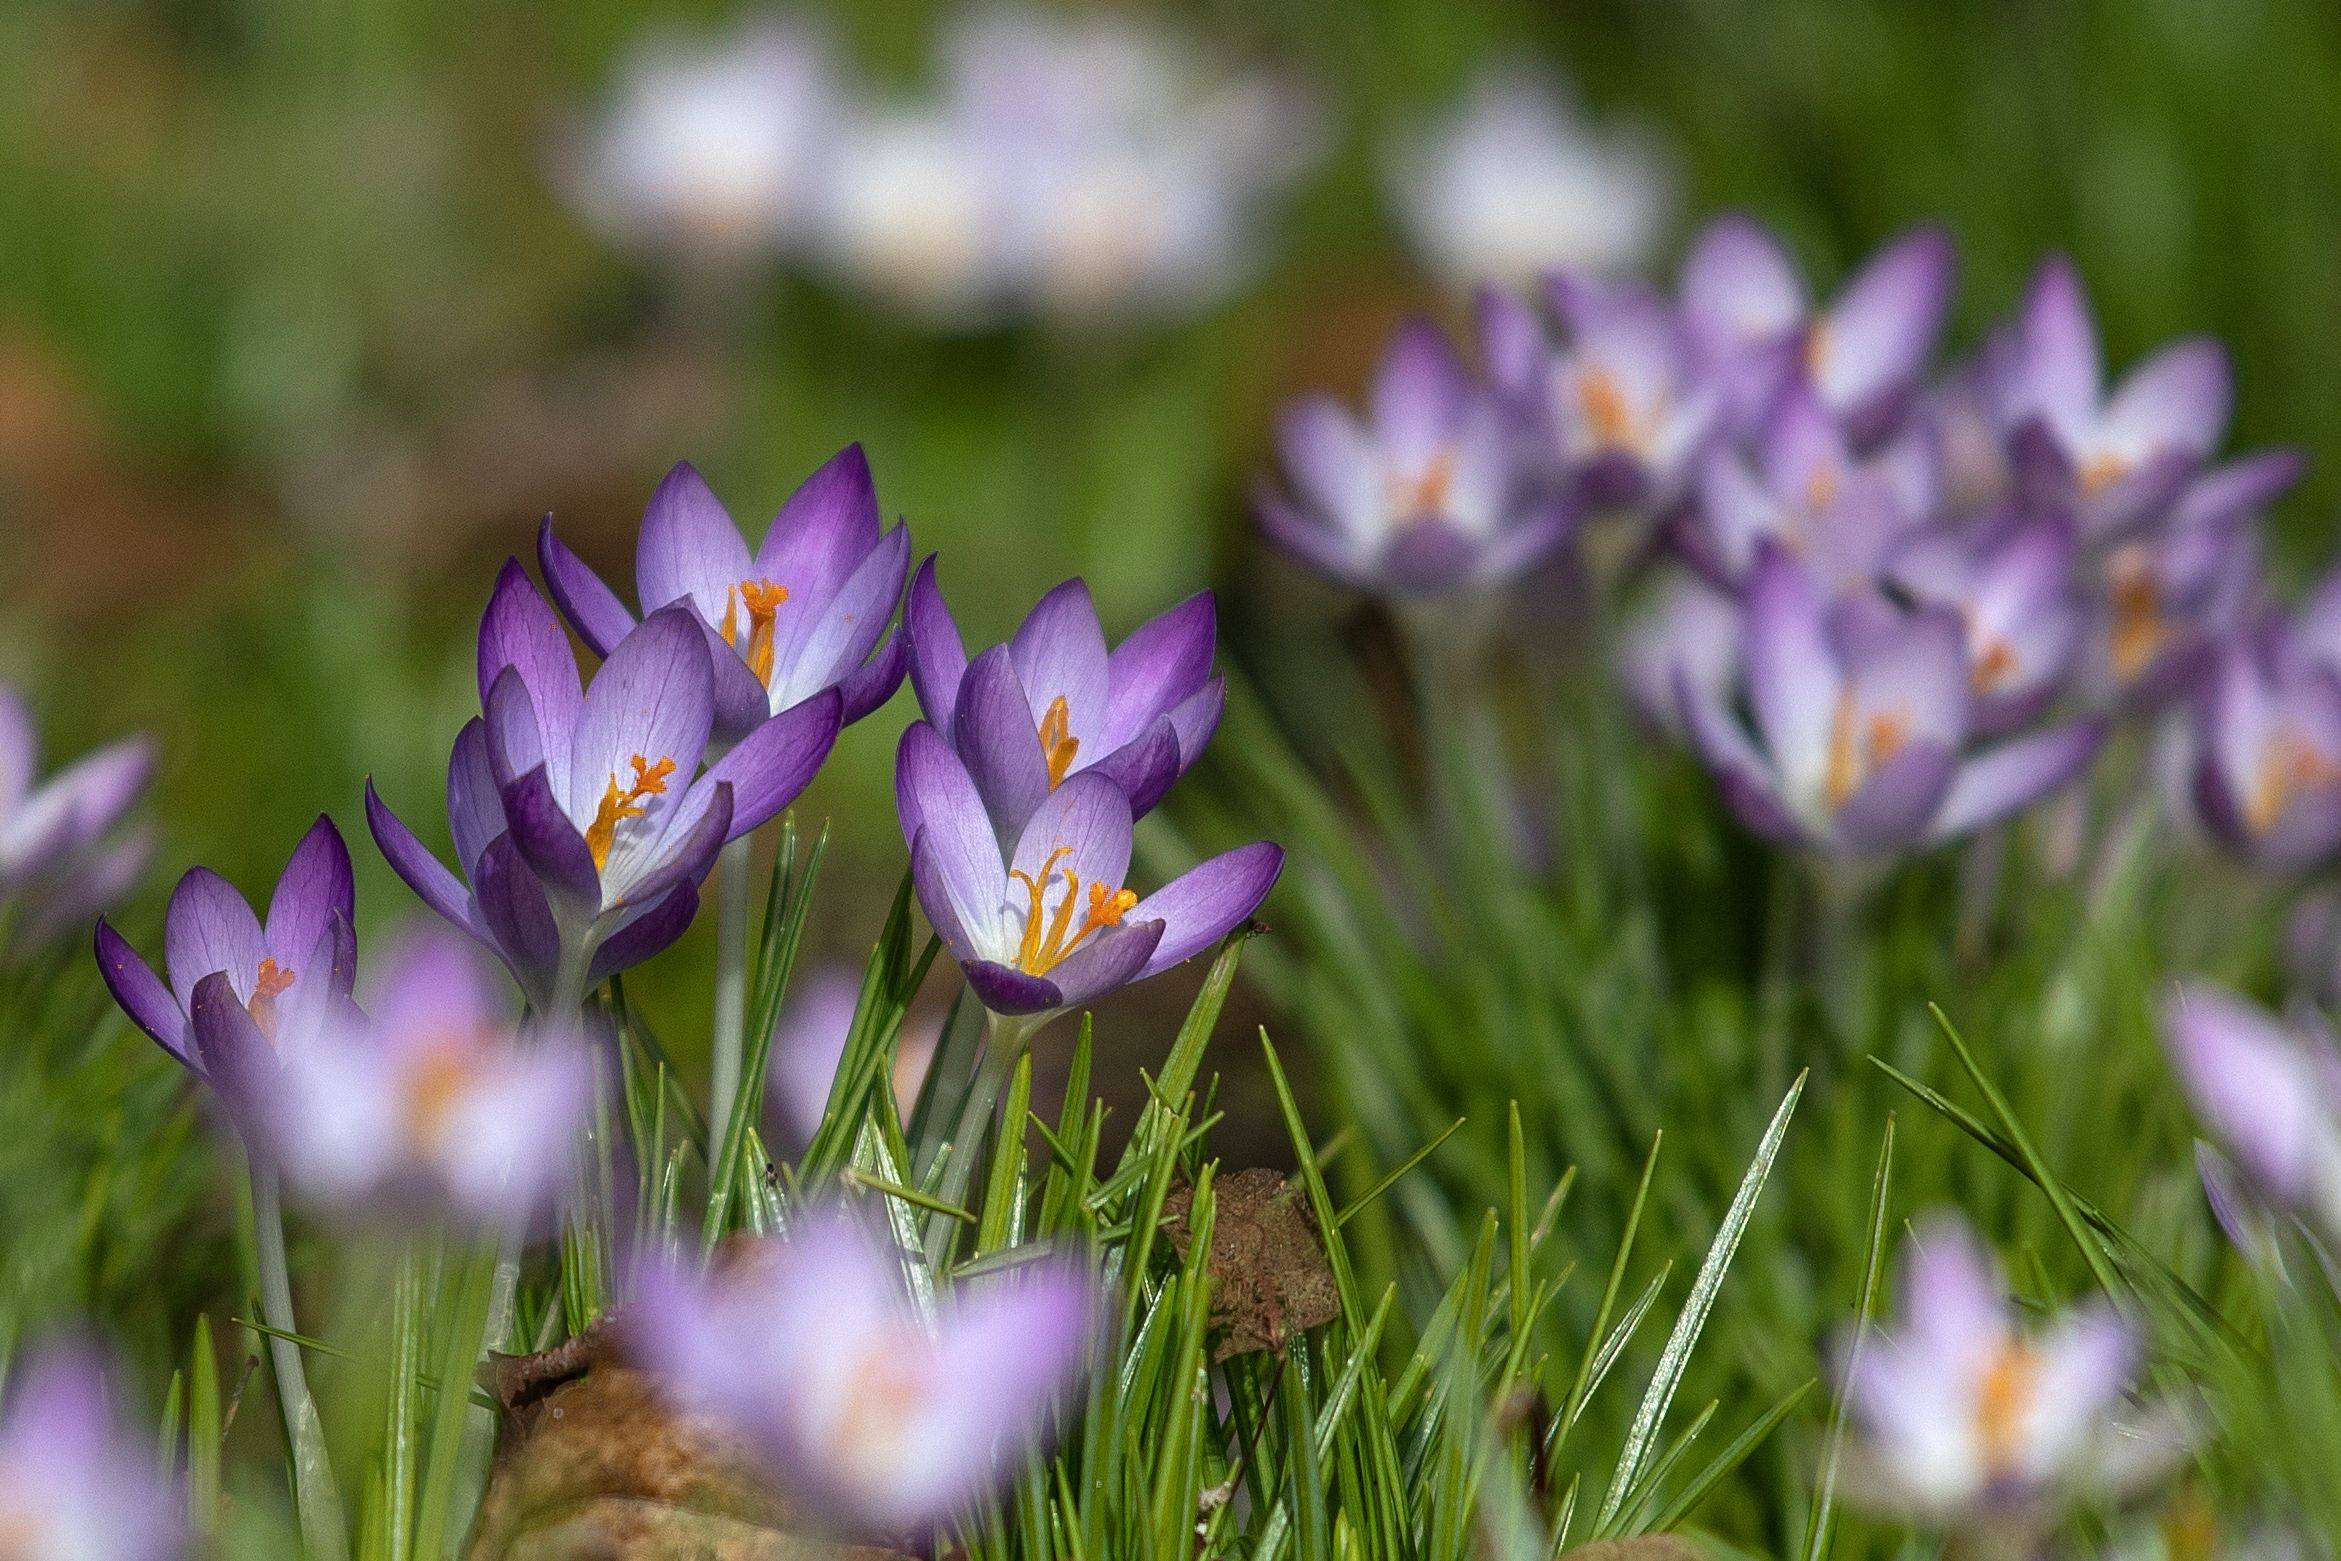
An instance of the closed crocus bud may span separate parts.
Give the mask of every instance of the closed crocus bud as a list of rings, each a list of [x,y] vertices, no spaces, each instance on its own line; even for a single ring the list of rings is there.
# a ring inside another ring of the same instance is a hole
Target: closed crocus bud
[[[901,1287],[901,1256],[873,1232],[834,1210],[814,1213],[782,1240],[736,1255],[711,1276],[660,1269],[646,1276],[626,1317],[630,1349],[679,1405],[727,1424],[793,1501],[839,1530],[860,1536],[912,1538],[980,1499],[1048,1433],[1051,1413],[1087,1371],[1098,1328],[1098,1296],[1092,1280],[1061,1263],[1042,1261],[962,1284],[933,1312],[917,1309]]]
[[[125,824],[145,793],[153,766],[153,744],[143,736],[123,739],[86,754],[44,780],[39,777],[40,741],[29,707],[15,689],[0,684],[0,914],[5,916],[15,953],[42,946],[66,927],[81,927],[126,889],[145,865],[152,841]]]
[[[0,1401],[0,1554],[23,1561],[165,1561],[188,1553],[174,1494],[155,1468],[152,1431],[134,1433],[116,1411],[104,1368],[95,1354],[79,1346],[53,1345],[14,1364]]]
[[[2181,1083],[2210,1135],[2256,1197],[2268,1205],[2302,1217],[2328,1235],[2341,1235],[2341,1054],[2322,1022],[2303,1016],[2292,1023],[2214,986],[2189,982],[2164,1005],[2162,1033]]]

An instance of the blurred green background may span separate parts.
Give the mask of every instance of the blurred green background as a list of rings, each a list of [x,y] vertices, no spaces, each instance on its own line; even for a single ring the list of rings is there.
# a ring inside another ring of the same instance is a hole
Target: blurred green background
[[[1960,342],[2007,306],[2044,250],[2070,249],[2090,279],[2116,363],[2183,330],[2223,335],[2239,360],[2241,441],[2322,445],[2341,420],[2333,322],[2341,299],[2341,12],[2320,0],[1976,0],[1928,6],[1702,0],[1466,6],[1450,0],[1248,0],[1164,10],[1221,57],[1305,81],[1330,117],[1329,151],[1274,224],[1264,271],[1200,319],[1086,334],[1019,328],[945,336],[782,270],[687,278],[611,250],[569,210],[548,171],[553,142],[589,114],[645,26],[726,29],[739,18],[721,6],[226,3],[19,0],[0,14],[0,671],[29,687],[57,753],[136,727],[162,735],[165,847],[139,930],[180,865],[207,861],[257,891],[317,808],[358,834],[364,775],[436,840],[444,745],[470,705],[470,630],[496,563],[550,510],[579,549],[624,581],[640,505],[668,463],[689,455],[753,527],[815,463],[850,438],[867,442],[886,510],[907,516],[978,642],[1002,633],[1048,583],[1081,571],[1118,629],[1205,583],[1224,587],[1230,658],[1263,678],[1327,649],[1355,606],[1257,549],[1243,507],[1278,401],[1306,385],[1354,389],[1404,310],[1464,313],[1420,274],[1399,241],[1381,173],[1387,134],[1451,99],[1484,61],[1525,54],[1573,78],[1596,115],[1644,119],[1674,143],[1686,228],[1718,205],[1744,205],[1777,224],[1822,279],[1904,223],[1941,218],[1964,252]],[[886,772],[903,703],[852,731],[806,807],[839,826],[821,937],[828,952],[859,957],[899,872]],[[945,7],[872,0],[820,12],[863,73],[914,78]],[[2295,579],[2320,560],[2337,489],[2329,461],[2276,520],[2279,573]],[[361,842],[366,917],[406,915],[408,900]],[[678,994],[701,990],[705,928],[662,978]]]

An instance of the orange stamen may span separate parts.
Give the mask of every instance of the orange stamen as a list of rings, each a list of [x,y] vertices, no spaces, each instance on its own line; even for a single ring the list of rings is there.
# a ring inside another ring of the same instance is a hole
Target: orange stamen
[[[2341,783],[2341,763],[2320,752],[2294,730],[2281,726],[2266,738],[2245,812],[2247,825],[2254,834],[2264,834],[2276,825],[2294,796],[2301,790],[2327,788]]]
[[[404,1080],[400,1105],[400,1123],[408,1144],[425,1152],[435,1147],[443,1136],[454,1110],[468,1090],[474,1078],[474,1047],[455,1036],[435,1040],[424,1048]]]
[[[2125,457],[2109,452],[2102,452],[2089,458],[2083,465],[2079,473],[2079,483],[2084,496],[2094,497],[2128,474],[2133,464]]]
[[[1632,412],[1621,387],[1607,370],[1595,368],[1581,372],[1576,381],[1576,391],[1581,411],[1596,443],[1605,446],[1631,446],[1638,443]]]
[[[1985,1469],[2001,1476],[2016,1471],[2022,1464],[2025,1423],[2035,1401],[2040,1371],[2039,1355],[2018,1340],[2003,1342],[1987,1367],[1978,1388],[1975,1413],[1978,1439]]]
[[[256,1026],[267,1036],[274,1039],[277,1019],[277,999],[295,983],[296,972],[290,968],[280,967],[273,958],[263,958],[259,964],[252,995],[246,1007]]]
[[[1806,495],[1808,508],[1816,511],[1827,510],[1834,502],[1838,492],[1839,474],[1833,465],[1824,464],[1815,467],[1808,478]]]
[[[1989,695],[2015,675],[2019,668],[2019,659],[2007,640],[1995,638],[1985,645],[1971,670],[1971,688],[1977,695]]]
[[[2133,547],[2117,553],[2109,564],[2113,617],[2110,651],[2113,669],[2125,682],[2141,672],[2163,645],[2167,629],[2163,615],[2159,588],[2142,557]]]
[[[1816,321],[1808,331],[1802,346],[1802,363],[1808,378],[1818,379],[1831,349],[1832,334],[1826,322]]]
[[[1066,890],[1052,917],[1045,908],[1045,889],[1058,874],[1056,865],[1071,849],[1060,845],[1051,852],[1037,876],[1011,869],[1010,876],[1025,886],[1030,901],[1017,957],[1017,968],[1031,975],[1044,975],[1099,930],[1119,924],[1139,898],[1127,888],[1108,889],[1103,883],[1089,883],[1086,913],[1078,928],[1072,923],[1073,910],[1081,897],[1082,881],[1071,869],[1061,873]]]
[[[634,777],[630,786],[621,793],[616,773],[612,774],[585,838],[597,869],[606,867],[618,825],[625,820],[642,817],[646,813],[645,798],[666,793],[666,782],[676,769],[675,760],[663,757],[653,763],[638,753],[629,759]]]
[[[1048,786],[1052,791],[1062,783],[1074,764],[1081,743],[1070,732],[1069,707],[1066,697],[1059,695],[1048,706],[1037,729],[1047,769]]]
[[[1395,485],[1394,508],[1403,519],[1441,515],[1446,509],[1455,476],[1456,452],[1450,447],[1441,447],[1419,473],[1410,478],[1402,478]]]
[[[768,579],[742,580],[727,590],[725,613],[719,629],[720,637],[741,651],[752,673],[766,686],[770,685],[775,659],[775,628],[778,609],[791,596],[787,587]],[[740,644],[738,614],[744,604],[748,615],[746,644]]]
[[[1852,691],[1841,692],[1833,710],[1823,784],[1825,800],[1832,810],[1842,808],[1879,767],[1891,760],[1908,742],[1910,722],[1907,712],[1899,709],[1872,712],[1866,722],[1858,722]]]

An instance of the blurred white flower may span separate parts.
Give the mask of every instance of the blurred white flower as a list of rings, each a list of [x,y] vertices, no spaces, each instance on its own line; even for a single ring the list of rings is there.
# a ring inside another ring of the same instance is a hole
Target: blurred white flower
[[[569,184],[585,215],[621,243],[729,255],[786,247],[797,243],[825,168],[824,140],[839,108],[826,50],[809,29],[792,19],[766,16],[721,41],[688,42],[670,36],[645,40],[624,66],[615,99],[571,158]]]
[[[1556,267],[1599,274],[1629,273],[1648,262],[1670,225],[1678,197],[1673,159],[1662,140],[1641,125],[1597,126],[1586,120],[1563,83],[1532,66],[1517,62],[1486,68],[1450,112],[1398,138],[1388,162],[1389,187],[1408,239],[1427,267],[1457,291],[1487,284],[1522,286]]]

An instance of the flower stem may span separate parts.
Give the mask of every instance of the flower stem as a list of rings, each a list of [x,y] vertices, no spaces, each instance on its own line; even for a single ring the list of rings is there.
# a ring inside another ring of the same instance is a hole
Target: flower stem
[[[255,1164],[251,1173],[251,1196],[262,1315],[272,1330],[269,1347],[293,1463],[295,1497],[305,1553],[313,1557],[336,1558],[348,1555],[346,1521],[329,1460],[321,1418],[306,1380],[293,1308],[279,1183],[276,1170]]]
[[[711,1042],[710,1132],[727,1132],[741,1082],[744,1039],[753,836],[745,835],[723,846],[717,862],[717,960]]]

